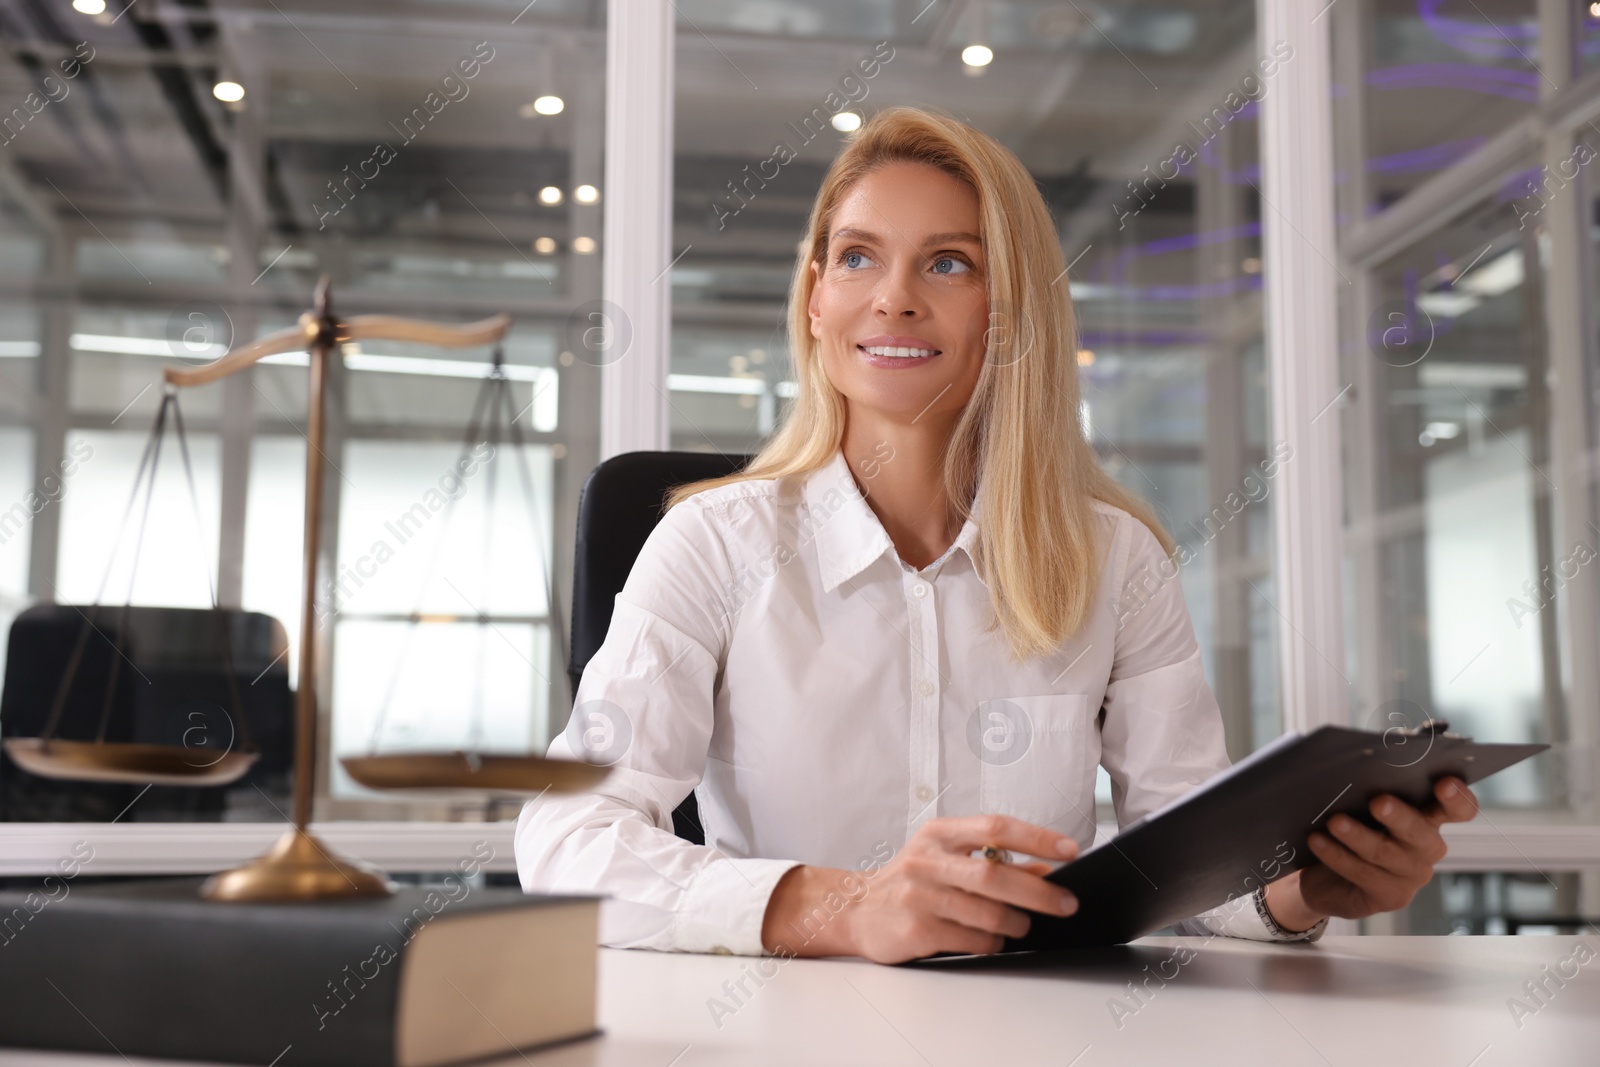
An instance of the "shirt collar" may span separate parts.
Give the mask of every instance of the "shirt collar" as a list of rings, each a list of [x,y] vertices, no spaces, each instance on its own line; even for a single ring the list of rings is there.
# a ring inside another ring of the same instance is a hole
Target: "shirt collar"
[[[869,505],[852,475],[842,449],[837,449],[828,463],[804,475],[802,495],[810,515],[823,589],[831,593],[840,585],[856,576],[887,552],[895,556],[893,542]],[[965,552],[982,582],[977,560],[981,493],[981,481],[970,518],[965,521],[952,547]]]

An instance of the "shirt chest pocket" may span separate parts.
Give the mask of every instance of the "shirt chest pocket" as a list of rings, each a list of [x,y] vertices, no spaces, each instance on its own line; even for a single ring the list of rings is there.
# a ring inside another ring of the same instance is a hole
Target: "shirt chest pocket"
[[[968,728],[968,743],[979,759],[980,811],[1007,815],[1077,836],[1086,828],[1091,834],[1094,823],[1094,779],[1100,755],[1100,737],[1097,726],[1098,702],[1081,693],[991,699],[979,704]]]

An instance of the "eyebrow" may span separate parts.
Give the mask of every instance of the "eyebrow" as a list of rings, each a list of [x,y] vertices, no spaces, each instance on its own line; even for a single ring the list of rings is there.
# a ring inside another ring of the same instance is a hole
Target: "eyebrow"
[[[924,247],[932,245],[961,242],[982,246],[982,241],[977,235],[963,231],[952,231],[931,234],[924,241]],[[879,244],[883,243],[883,238],[878,234],[854,228],[844,228],[834,233],[833,240],[851,238]]]

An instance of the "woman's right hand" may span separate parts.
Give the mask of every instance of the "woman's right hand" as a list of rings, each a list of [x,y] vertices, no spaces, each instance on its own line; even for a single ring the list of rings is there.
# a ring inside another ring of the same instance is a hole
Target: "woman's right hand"
[[[929,819],[888,864],[862,872],[806,866],[793,868],[780,879],[769,900],[761,931],[764,948],[777,954],[807,956],[857,955],[882,963],[895,963],[943,952],[976,954],[998,952],[1006,939],[1024,936],[1031,922],[1022,909],[1065,917],[1078,910],[1075,896],[1043,878],[1053,867],[1048,863],[998,864],[971,854],[987,844],[1033,856],[1073,859],[1079,851],[1073,838],[1005,815]]]

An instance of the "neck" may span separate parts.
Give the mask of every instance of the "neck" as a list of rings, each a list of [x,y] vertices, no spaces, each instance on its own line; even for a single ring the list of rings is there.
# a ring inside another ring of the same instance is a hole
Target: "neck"
[[[962,520],[949,498],[944,481],[944,461],[957,416],[929,414],[910,423],[892,420],[874,412],[864,412],[852,406],[848,411],[842,451],[858,484],[903,561],[919,570],[940,557],[950,547],[961,529]]]

